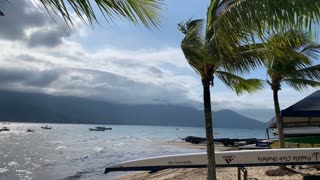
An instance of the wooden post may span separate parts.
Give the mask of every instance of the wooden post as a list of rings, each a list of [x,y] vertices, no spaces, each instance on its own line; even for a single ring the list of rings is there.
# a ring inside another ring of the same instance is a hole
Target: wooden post
[[[244,167],[243,170],[243,180],[248,180],[248,172],[246,167]]]
[[[238,180],[241,180],[241,172],[240,167],[237,167]]]

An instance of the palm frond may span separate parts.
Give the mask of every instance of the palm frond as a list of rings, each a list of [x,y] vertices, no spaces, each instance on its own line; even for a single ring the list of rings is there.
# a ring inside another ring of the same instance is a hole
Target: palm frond
[[[266,59],[269,52],[269,49],[265,47],[266,46],[262,43],[258,43],[256,44],[248,45],[244,45],[240,46],[236,52],[232,55],[224,55],[224,52],[220,53],[222,60],[220,61],[224,62],[221,64],[224,69],[230,72],[236,72],[240,74],[246,73],[259,67],[263,65],[264,59]]]
[[[216,71],[216,76],[228,87],[235,91],[238,95],[243,93],[245,92],[252,93],[257,91],[263,89],[264,83],[262,80],[256,79],[245,79],[241,77],[231,73],[222,71]]]
[[[318,60],[318,59],[320,52],[320,45],[313,43],[308,45],[307,45],[303,47],[303,49],[299,52],[303,54],[304,54],[309,57],[313,59],[314,60]]]
[[[163,14],[164,4],[162,0],[95,0],[94,2],[106,18],[112,18],[119,17],[131,21],[135,23],[141,23],[148,28],[154,27],[158,28],[161,24],[163,20]],[[97,18],[96,13],[93,8],[92,1],[88,0],[39,0],[45,8],[49,14],[61,15],[65,21],[69,24],[73,24],[73,18],[70,13],[68,7],[70,7],[73,11],[82,21],[91,23],[98,22]]]
[[[285,79],[282,81],[294,89],[298,91],[302,91],[309,88],[310,87],[318,87],[320,86],[320,82],[318,81],[311,80],[307,79],[299,79],[296,78],[292,79]]]
[[[191,20],[191,19],[186,22],[184,22],[177,25],[179,29],[185,36],[181,43],[181,47],[188,62],[196,72],[200,74],[201,70],[203,67],[203,60],[205,57],[203,53],[204,51],[205,44],[202,33],[203,24],[203,20],[200,19],[194,20]]]
[[[307,34],[301,31],[293,30],[287,30],[289,31],[285,31],[279,32],[270,36],[267,41],[269,47],[274,48],[281,48],[294,49],[299,48],[307,44],[311,44],[313,43],[312,41]]]
[[[316,80],[320,79],[320,65],[316,65],[314,66],[308,67],[300,69],[295,73],[294,72],[293,76],[303,78],[301,77],[307,78],[312,80]]]
[[[241,44],[239,36],[241,36],[246,42],[250,42],[254,36],[264,39],[266,33],[270,34],[270,33],[282,31],[290,29],[295,29],[299,31],[307,29],[311,34],[316,29],[312,29],[312,24],[316,24],[320,18],[320,1],[316,0],[294,0],[290,1],[284,0],[265,0],[261,1],[253,0],[217,0],[211,2],[210,6],[222,6],[224,3],[224,8],[223,12],[216,12],[220,8],[211,7],[212,11],[207,16],[211,16],[208,23],[214,33],[216,43],[226,50],[232,50]]]

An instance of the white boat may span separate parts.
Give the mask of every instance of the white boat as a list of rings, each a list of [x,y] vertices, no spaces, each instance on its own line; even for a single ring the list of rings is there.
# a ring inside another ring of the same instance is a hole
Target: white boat
[[[320,127],[292,127],[288,128],[283,128],[285,138],[286,137],[296,137],[313,136],[320,136]],[[272,131],[274,135],[278,135],[278,131],[279,130],[275,129]]]
[[[233,167],[256,166],[284,165],[312,164],[320,164],[320,148],[298,148],[296,149],[278,149],[256,150],[231,151],[219,152],[215,152],[216,167]],[[150,158],[131,161],[120,163],[106,168],[104,173],[108,173],[112,171],[137,171],[141,170],[148,171],[157,171],[170,168],[199,168],[207,166],[207,153],[192,153],[190,154],[182,154],[166,156],[162,156]]]

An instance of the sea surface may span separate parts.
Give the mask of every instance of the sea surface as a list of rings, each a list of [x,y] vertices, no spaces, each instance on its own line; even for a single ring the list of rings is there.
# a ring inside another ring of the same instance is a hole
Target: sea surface
[[[103,132],[89,131],[89,128],[93,128],[97,125],[65,124],[46,124],[52,127],[52,130],[41,129],[45,124],[27,123],[13,123],[7,124],[1,123],[0,127],[6,126],[11,130],[8,132],[0,132],[0,180],[56,180],[60,179],[69,180],[77,180],[75,179],[88,180],[113,179],[118,176],[124,174],[119,172],[111,173],[107,175],[103,174],[104,168],[110,165],[129,160],[148,157],[181,153],[200,152],[204,150],[191,149],[170,145],[163,145],[163,142],[174,141],[178,141],[187,136],[205,136],[204,128],[184,127],[139,126],[133,126],[105,125],[113,130]],[[252,129],[226,129],[218,128],[214,130],[215,132],[215,138],[265,138],[265,131]],[[34,133],[26,132],[27,129],[33,129]]]

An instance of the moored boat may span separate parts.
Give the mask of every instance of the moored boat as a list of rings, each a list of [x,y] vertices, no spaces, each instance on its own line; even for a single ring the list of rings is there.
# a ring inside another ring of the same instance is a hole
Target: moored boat
[[[105,129],[101,129],[93,128],[89,128],[90,131],[105,131]]]
[[[40,127],[43,129],[52,129],[52,127],[50,127],[47,125]]]
[[[103,130],[101,129],[106,130],[112,130],[112,128],[101,126],[96,126],[96,130],[97,129],[101,130],[99,129]]]
[[[90,131],[99,131],[112,130],[112,128],[109,128],[100,126],[96,126],[96,128],[89,128]]]
[[[0,130],[0,132],[5,131],[10,131],[10,129],[6,127],[2,127]]]

